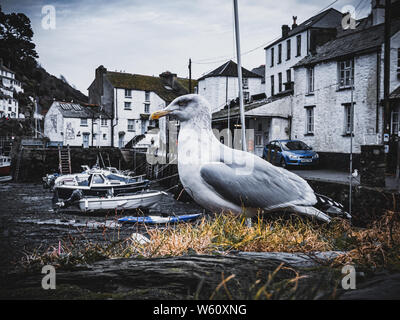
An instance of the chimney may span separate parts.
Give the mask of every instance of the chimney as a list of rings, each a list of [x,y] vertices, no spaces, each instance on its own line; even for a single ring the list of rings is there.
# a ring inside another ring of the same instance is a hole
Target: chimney
[[[287,25],[282,25],[282,37],[284,37],[288,36],[289,30],[290,32],[290,27]]]
[[[296,24],[297,18],[297,16],[292,16],[293,19],[292,30],[297,27],[297,22]]]
[[[384,23],[385,19],[385,0],[373,0],[371,1],[372,21],[372,25],[376,25]]]
[[[168,71],[161,73],[159,76],[167,85],[174,89],[175,89],[176,85],[175,85],[177,78],[177,74],[172,73],[169,71]]]

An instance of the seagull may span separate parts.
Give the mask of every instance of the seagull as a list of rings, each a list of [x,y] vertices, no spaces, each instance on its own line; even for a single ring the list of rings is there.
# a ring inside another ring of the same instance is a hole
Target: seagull
[[[214,212],[225,211],[252,217],[261,211],[265,213],[280,211],[292,212],[318,219],[329,223],[331,219],[328,215],[314,206],[320,204],[331,206],[336,203],[339,208],[333,212],[342,212],[342,206],[327,197],[320,198],[303,178],[285,169],[275,166],[263,159],[251,153],[231,148],[221,143],[214,134],[211,127],[211,106],[205,98],[196,94],[189,94],[176,98],[165,109],[152,113],[150,119],[155,120],[168,115],[180,121],[178,140],[178,171],[181,182],[184,188],[197,203],[205,208]]]

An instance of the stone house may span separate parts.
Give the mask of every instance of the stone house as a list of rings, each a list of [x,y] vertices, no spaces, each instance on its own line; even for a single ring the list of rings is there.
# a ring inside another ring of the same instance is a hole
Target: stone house
[[[102,147],[111,146],[111,117],[101,109],[99,105],[94,105],[54,101],[45,116],[44,125],[44,135],[49,138],[52,144],[86,147]]]
[[[293,87],[294,75],[293,66],[306,56],[314,52],[318,46],[336,37],[337,27],[341,26],[342,17],[342,13],[332,8],[330,8],[310,18],[298,25],[296,24],[297,17],[293,17],[293,23],[291,28],[287,25],[282,25],[282,36],[278,39],[264,48],[265,52],[265,94],[269,97],[282,93],[293,91]]]
[[[0,117],[19,118],[19,105],[18,101],[15,96],[15,93],[23,92],[22,85],[20,81],[16,80],[14,72],[2,64],[4,60],[0,59]]]
[[[351,126],[354,125],[353,152],[358,156],[361,151],[361,145],[381,144],[383,128],[383,106],[384,26],[380,7],[373,6],[371,15],[358,22],[355,29],[342,30],[334,39],[317,48],[316,53],[306,57],[295,65],[295,82],[291,132],[292,138],[302,140],[311,146],[322,155],[322,161],[331,162],[332,165],[338,164],[342,167],[347,167],[349,159]],[[400,19],[394,19],[391,28],[391,48],[390,52],[392,64],[390,76],[390,90],[394,99],[400,83],[397,70],[400,44]],[[399,103],[393,108],[391,128],[393,133],[399,132]],[[351,97],[353,93],[354,117],[351,113]],[[355,81],[352,87],[352,77]]]
[[[110,115],[112,119],[111,130],[111,146],[123,148],[127,146],[135,148],[140,147],[143,151],[154,144],[159,138],[166,143],[168,135],[168,119],[164,118],[154,121],[149,119],[150,113],[164,108],[177,97],[189,93],[189,80],[177,77],[177,75],[167,71],[157,76],[152,76],[109,71],[101,65],[96,69],[94,82],[88,87],[89,99],[89,103],[101,105],[106,113]],[[149,133],[150,129],[159,128],[160,136]],[[192,80],[193,86],[196,86],[196,81]]]
[[[231,60],[225,63],[214,70],[204,75],[198,79],[198,94],[206,98],[211,105],[212,111],[215,112],[222,109],[232,100],[236,99],[239,95],[238,81],[237,64]],[[258,74],[252,72],[242,67],[243,94],[245,102],[250,100],[251,96],[262,93],[263,92],[262,77]]]

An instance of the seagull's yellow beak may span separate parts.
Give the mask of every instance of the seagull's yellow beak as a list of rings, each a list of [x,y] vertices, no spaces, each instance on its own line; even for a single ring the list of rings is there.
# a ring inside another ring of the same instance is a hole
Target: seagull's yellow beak
[[[150,117],[150,120],[156,120],[160,118],[165,116],[171,112],[171,110],[161,110],[159,111],[153,112]]]

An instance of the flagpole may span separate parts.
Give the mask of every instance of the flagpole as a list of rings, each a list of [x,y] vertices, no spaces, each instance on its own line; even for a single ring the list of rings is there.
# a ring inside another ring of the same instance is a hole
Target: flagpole
[[[237,0],[233,0],[234,8],[235,28],[236,50],[237,61],[238,79],[239,94],[240,112],[242,140],[242,150],[247,152],[247,148],[245,132],[245,119],[244,112],[243,93],[242,70],[241,64],[241,60],[240,39],[239,26],[238,7]]]

